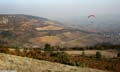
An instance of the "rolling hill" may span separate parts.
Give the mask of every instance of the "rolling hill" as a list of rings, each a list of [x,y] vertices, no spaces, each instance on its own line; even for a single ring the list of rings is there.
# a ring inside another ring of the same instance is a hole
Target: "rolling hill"
[[[31,48],[39,47],[43,47],[44,44],[48,43],[54,46],[67,47],[75,47],[88,46],[93,45],[97,43],[106,42],[116,43],[120,43],[120,41],[118,39],[120,36],[113,36],[115,35],[110,36],[109,34],[105,33],[96,33],[79,29],[72,27],[66,25],[56,21],[47,19],[45,18],[28,15],[18,14],[7,14],[5,15],[0,15],[0,45],[16,47],[33,47]]]

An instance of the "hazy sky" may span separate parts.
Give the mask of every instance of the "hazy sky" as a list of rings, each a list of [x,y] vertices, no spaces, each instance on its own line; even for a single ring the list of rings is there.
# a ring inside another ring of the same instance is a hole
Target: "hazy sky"
[[[85,17],[89,15],[89,14],[102,15],[120,15],[120,0],[0,0],[0,14],[25,14],[34,15],[38,16],[45,17],[53,19],[68,20],[72,18],[79,17]]]

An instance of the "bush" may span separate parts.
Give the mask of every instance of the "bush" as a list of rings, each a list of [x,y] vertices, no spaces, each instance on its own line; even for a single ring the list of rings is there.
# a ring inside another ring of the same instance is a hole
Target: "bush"
[[[44,51],[52,51],[52,46],[51,48],[50,44],[45,44],[44,49]]]
[[[65,64],[69,64],[70,60],[69,55],[67,53],[61,52],[55,52],[57,53],[53,53],[49,56],[54,57],[52,58],[56,60],[55,61]]]
[[[16,55],[19,55],[19,49],[17,48],[15,48]]]
[[[83,50],[81,55],[84,56],[85,56],[85,50]]]
[[[76,62],[76,66],[80,66],[82,64],[80,62]]]
[[[0,48],[0,53],[9,53],[9,52],[8,48]]]
[[[120,57],[120,51],[117,55],[117,57]]]
[[[100,59],[102,56],[100,52],[98,50],[96,53],[96,58]]]

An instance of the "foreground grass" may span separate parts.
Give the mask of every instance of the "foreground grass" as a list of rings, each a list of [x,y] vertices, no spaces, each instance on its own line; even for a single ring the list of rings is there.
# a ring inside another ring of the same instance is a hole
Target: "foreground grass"
[[[28,49],[30,50],[22,49],[23,50],[16,48],[17,49],[7,48],[0,48],[0,52],[9,54],[16,55],[24,57],[27,57],[39,60],[44,60],[54,62],[65,64],[73,66],[85,67],[89,67],[91,68],[105,70],[114,71],[118,70],[118,72],[120,71],[120,70],[117,69],[120,69],[116,67],[119,67],[120,64],[117,65],[119,66],[116,66],[118,59],[107,59],[101,58],[103,59],[98,59],[93,57],[79,56],[81,55],[76,56],[68,55],[67,53],[63,52],[58,52],[46,51],[42,51],[38,49]]]
[[[17,56],[13,55],[11,55],[0,53],[0,70],[16,70],[18,72],[107,72],[109,71],[97,70],[98,69],[85,68],[73,66],[66,65],[53,62],[44,61],[42,60],[38,60],[30,58]]]

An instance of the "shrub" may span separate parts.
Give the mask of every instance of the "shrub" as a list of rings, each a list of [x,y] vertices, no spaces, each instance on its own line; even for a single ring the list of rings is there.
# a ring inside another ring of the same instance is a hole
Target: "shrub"
[[[82,64],[80,62],[76,62],[76,66],[80,66]]]
[[[45,44],[44,49],[44,51],[52,51],[52,46],[51,48],[50,44]]]
[[[49,56],[54,57],[52,58],[56,60],[55,61],[65,64],[69,64],[70,60],[69,62],[70,58],[69,60],[69,55],[67,53],[63,52],[55,52],[57,53],[53,53]]]
[[[100,52],[98,50],[96,53],[96,58],[100,59],[102,56]]]
[[[8,48],[0,48],[0,53],[9,53],[9,52]]]
[[[83,50],[81,55],[84,56],[85,56],[85,50]]]
[[[115,68],[116,72],[120,72],[120,61],[117,61],[116,66],[116,70]]]
[[[118,52],[117,57],[120,57],[120,52]]]

